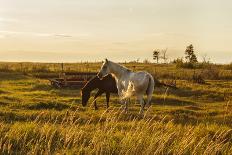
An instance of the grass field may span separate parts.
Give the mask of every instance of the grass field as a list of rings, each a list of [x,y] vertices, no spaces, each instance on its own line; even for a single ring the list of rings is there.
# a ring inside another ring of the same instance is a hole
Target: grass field
[[[232,80],[228,78],[224,78],[216,80],[206,80],[207,84],[203,85],[193,83],[185,79],[182,74],[183,70],[174,68],[173,66],[159,66],[164,71],[170,70],[176,73],[181,73],[180,77],[177,81],[178,90],[169,90],[168,94],[165,94],[166,88],[156,88],[153,96],[152,107],[146,110],[144,116],[138,115],[140,106],[133,98],[130,105],[128,114],[122,113],[121,106],[116,95],[112,96],[110,103],[110,108],[106,111],[105,97],[103,96],[97,100],[99,108],[96,112],[91,105],[92,98],[87,107],[82,108],[80,93],[78,89],[55,89],[50,86],[48,80],[36,78],[30,74],[26,74],[16,69],[11,69],[7,63],[8,69],[2,69],[0,73],[0,154],[139,154],[205,154],[209,155],[218,154],[232,154],[232,105],[231,101],[232,91]],[[142,63],[140,67],[136,66],[137,70],[143,69],[155,71],[162,80],[166,80],[161,75],[158,67],[153,69]],[[231,70],[228,71],[224,70],[226,77],[232,77]],[[94,71],[100,66],[94,64],[94,70],[89,63],[89,70]],[[185,73],[194,72],[191,70],[185,70]]]

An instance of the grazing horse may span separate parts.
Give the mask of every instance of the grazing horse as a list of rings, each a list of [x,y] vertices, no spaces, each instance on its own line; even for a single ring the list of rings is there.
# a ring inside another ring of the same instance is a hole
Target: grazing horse
[[[88,101],[89,100],[91,91],[95,89],[98,89],[98,92],[95,94],[94,99],[94,106],[96,111],[98,108],[96,102],[96,98],[104,93],[106,93],[107,108],[109,107],[109,103],[110,93],[118,93],[117,87],[116,86],[116,82],[114,78],[113,78],[111,74],[110,74],[108,75],[101,79],[100,80],[98,76],[96,76],[86,83],[84,87],[81,89],[82,103],[83,106],[86,106]]]
[[[146,104],[150,107],[150,103],[154,89],[154,85],[155,85],[153,76],[147,72],[142,71],[138,72],[133,72],[125,67],[116,63],[113,62],[106,59],[97,75],[100,78],[102,78],[108,74],[112,74],[112,75],[116,80],[118,90],[118,94],[121,100],[125,102],[125,107],[124,109],[127,113],[128,109],[128,101],[129,97],[133,95],[136,96],[140,103],[141,104],[140,113],[141,114],[143,113],[145,105]],[[146,93],[147,99],[146,103],[144,102],[143,97]]]

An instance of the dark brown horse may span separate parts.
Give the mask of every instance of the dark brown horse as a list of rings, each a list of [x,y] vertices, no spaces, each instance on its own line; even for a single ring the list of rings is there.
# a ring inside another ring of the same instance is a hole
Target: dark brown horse
[[[88,101],[90,97],[91,91],[98,89],[98,92],[95,94],[94,99],[94,105],[95,109],[98,109],[96,101],[96,98],[103,94],[104,92],[106,95],[106,97],[107,109],[109,106],[110,93],[118,93],[117,87],[116,86],[116,82],[114,78],[113,78],[111,74],[110,74],[100,79],[99,80],[98,76],[96,76],[86,83],[86,85],[81,89],[82,101],[82,105],[85,106],[86,106]]]

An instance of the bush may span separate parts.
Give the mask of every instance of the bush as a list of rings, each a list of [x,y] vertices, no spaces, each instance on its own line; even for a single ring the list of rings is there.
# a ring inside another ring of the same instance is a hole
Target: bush
[[[220,79],[220,75],[219,77],[220,73],[220,70],[216,67],[210,66],[212,67],[209,67],[203,70],[202,71],[201,75],[206,79],[216,80]]]
[[[182,58],[178,58],[172,62],[175,64],[176,64],[176,68],[185,68],[192,69],[196,68],[196,67],[195,63],[188,62],[184,62]]]
[[[182,68],[184,63],[182,58],[178,58],[174,60],[173,61],[173,62],[176,66],[176,68]]]
[[[208,62],[201,62],[203,63],[199,63],[195,64],[195,68],[200,69],[202,69],[209,68],[212,64]]]
[[[193,69],[202,69],[212,67],[210,66],[214,65],[208,62],[197,63],[189,62],[184,62],[182,58],[179,58],[175,60],[174,59],[173,63],[176,64],[176,68],[180,68]],[[232,70],[232,66],[231,64],[231,68]]]
[[[144,59],[143,62],[143,63],[147,64],[151,63],[148,59]]]
[[[0,71],[3,72],[11,72],[12,70],[12,68],[7,64],[4,64],[0,65]]]
[[[37,65],[34,65],[31,70],[33,72],[49,72],[49,67],[48,67],[44,65],[39,65],[41,66]]]
[[[224,68],[228,70],[232,70],[232,61],[231,63],[227,65],[226,64]]]

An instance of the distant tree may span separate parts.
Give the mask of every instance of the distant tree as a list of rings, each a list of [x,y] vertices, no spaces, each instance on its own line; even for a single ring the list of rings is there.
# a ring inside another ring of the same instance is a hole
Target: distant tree
[[[210,58],[206,55],[208,54],[204,54],[203,56],[202,54],[202,62],[205,63],[210,63]]]
[[[187,47],[185,51],[185,55],[187,55],[185,57],[187,61],[187,62],[192,63],[197,63],[198,62],[197,57],[194,52],[194,49],[192,44],[191,44],[188,46]]]
[[[195,54],[193,54],[190,60],[191,63],[197,63],[198,62],[197,57]]]
[[[151,62],[147,59],[145,59],[144,58],[143,63],[147,64]]]
[[[140,58],[138,58],[137,57],[136,62],[139,63]]]
[[[160,51],[158,50],[154,50],[153,53],[153,60],[156,60],[158,64],[159,58]]]
[[[163,62],[166,63],[168,58],[167,57],[167,48],[163,50],[161,50],[161,52],[160,56],[161,54],[160,59],[163,59]]]

